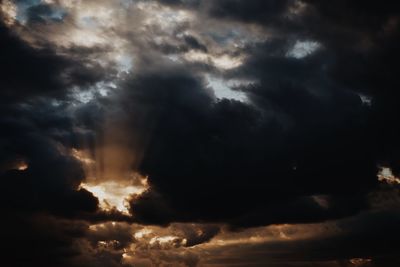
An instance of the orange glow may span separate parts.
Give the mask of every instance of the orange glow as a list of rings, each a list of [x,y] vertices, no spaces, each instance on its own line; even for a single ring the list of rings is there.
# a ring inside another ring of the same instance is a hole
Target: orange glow
[[[132,171],[130,167],[132,160],[131,152],[120,146],[100,146],[92,158],[89,151],[73,149],[71,151],[71,155],[82,163],[86,174],[86,181],[80,184],[80,188],[86,189],[98,198],[100,208],[105,211],[117,210],[126,215],[130,215],[129,208],[129,200],[131,196],[141,194],[149,188],[147,178],[134,171]]]
[[[147,229],[145,228],[141,230],[136,232],[134,235],[135,239],[141,239],[150,234],[154,232],[151,229]]]
[[[111,248],[116,247],[121,243],[117,240],[111,240],[109,241],[99,241],[97,242],[97,246],[100,248]]]
[[[129,209],[129,205],[128,200],[131,195],[139,195],[145,191],[147,187],[143,185],[134,185],[124,184],[120,182],[112,181],[108,181],[106,182],[102,182],[98,184],[84,183],[81,184],[80,187],[86,189],[99,199],[99,204],[101,209],[108,211],[116,209],[122,213],[128,215],[130,214]]]
[[[381,167],[380,171],[377,176],[378,176],[378,180],[381,182],[385,182],[389,184],[400,184],[400,179],[394,175],[391,169],[386,167]]]
[[[22,162],[18,164],[17,169],[21,171],[27,170],[29,166],[28,165],[27,163],[23,162]]]
[[[95,162],[95,161],[85,154],[85,152],[81,150],[73,149],[72,149],[71,153],[73,157],[80,161],[81,162],[86,165],[94,164]]]
[[[372,260],[371,259],[355,258],[354,259],[350,259],[350,263],[354,265],[355,266],[363,266],[368,263],[372,262]]]

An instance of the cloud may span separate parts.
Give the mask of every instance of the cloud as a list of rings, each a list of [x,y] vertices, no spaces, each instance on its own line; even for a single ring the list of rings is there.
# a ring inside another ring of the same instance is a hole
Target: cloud
[[[8,267],[29,263],[44,266],[146,266],[166,264],[188,266],[205,265],[270,266],[363,266],[391,266],[395,264],[397,230],[392,223],[398,221],[397,183],[381,184],[386,180],[395,181],[399,175],[398,78],[399,5],[388,3],[378,4],[373,1],[271,1],[207,1],[81,1],[57,0],[51,1],[1,1],[0,31],[1,85],[0,100],[0,175],[4,189],[0,199],[4,204],[6,239],[12,243],[3,245],[10,256]],[[116,207],[130,210],[124,214],[112,208],[101,210],[105,197],[100,185],[108,186]],[[15,253],[26,242],[39,244],[21,256]],[[146,177],[139,194],[131,188],[140,185],[138,177]],[[308,227],[322,229],[317,236],[310,236]],[[391,170],[390,175],[378,174],[381,168]]]

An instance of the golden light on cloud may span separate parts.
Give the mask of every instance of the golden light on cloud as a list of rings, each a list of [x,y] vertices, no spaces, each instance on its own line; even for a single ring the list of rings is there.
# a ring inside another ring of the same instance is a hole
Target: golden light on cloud
[[[190,51],[184,54],[184,58],[188,61],[193,62],[198,62],[202,63],[211,64],[220,69],[225,70],[236,68],[242,65],[244,60],[244,57],[234,57],[227,55],[226,54],[217,56],[215,55],[209,55],[208,53],[196,51]]]
[[[29,166],[28,165],[26,162],[20,162],[19,164],[18,162],[17,168],[19,171],[23,171],[28,169]]]
[[[73,148],[71,151],[72,156],[76,159],[83,163],[85,165],[90,165],[95,163],[95,161],[89,157],[89,156],[84,153],[86,152]]]
[[[146,184],[140,185],[133,185],[125,184],[120,182],[112,181],[106,181],[98,184],[84,183],[81,184],[80,187],[85,189],[92,193],[99,201],[100,208],[106,211],[109,211],[115,209],[119,211],[124,214],[129,215],[129,203],[128,203],[130,196],[134,195],[138,195],[144,192],[147,188]]]
[[[1,15],[4,17],[4,22],[9,26],[13,25],[15,23],[17,15],[17,8],[15,4],[12,1],[6,0],[1,3],[0,8]]]
[[[106,248],[104,249],[110,248],[114,248],[120,245],[120,242],[117,240],[106,240],[102,241],[98,241],[97,243],[97,247],[100,248]]]
[[[387,167],[381,167],[381,168],[377,176],[378,176],[378,180],[381,182],[383,182],[394,185],[395,184],[400,184],[400,179],[394,175],[391,169]]]
[[[349,260],[351,264],[353,264],[355,266],[364,266],[369,263],[373,261],[370,259],[358,258],[354,258]]]
[[[134,234],[135,239],[141,239],[150,234],[153,233],[153,230],[145,228],[142,229],[138,231]]]
[[[163,245],[172,244],[172,245],[176,242],[182,242],[178,236],[175,236],[169,235],[167,236],[153,237],[149,242],[150,245],[154,245],[157,244],[163,246]]]
[[[140,149],[129,145],[131,136],[128,136],[125,131],[126,126],[123,120],[111,120],[110,116],[110,120],[106,120],[102,136],[96,142],[96,146],[90,150],[88,149],[73,149],[69,152],[75,159],[81,162],[87,178],[81,183],[80,187],[92,193],[99,201],[99,208],[105,211],[111,211],[116,210],[126,215],[130,215],[130,209],[129,202],[133,196],[139,195],[146,191],[149,187],[148,178],[135,171],[137,163],[140,159]]]

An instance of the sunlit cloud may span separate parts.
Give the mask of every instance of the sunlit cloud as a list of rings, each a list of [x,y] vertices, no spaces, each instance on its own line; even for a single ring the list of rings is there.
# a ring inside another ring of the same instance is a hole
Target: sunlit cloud
[[[243,63],[244,58],[242,57],[232,57],[226,54],[218,56],[214,55],[210,55],[204,52],[194,51],[190,51],[185,54],[184,53],[184,58],[188,61],[193,62],[197,62],[206,64],[210,64],[218,68],[218,69],[227,70],[231,69],[236,68],[242,65]]]
[[[71,151],[73,157],[80,161],[81,162],[85,165],[88,165],[95,164],[95,161],[88,156],[86,155],[84,151],[73,148]]]
[[[247,102],[248,98],[244,92],[239,90],[234,90],[235,88],[244,87],[255,83],[254,81],[242,80],[235,79],[227,80],[209,75],[206,75],[206,81],[208,82],[208,86],[212,89],[215,95],[219,99],[231,99],[243,102]]]
[[[143,21],[143,27],[145,28],[152,27],[156,26],[163,31],[171,34],[176,27],[183,23],[190,22],[193,18],[192,12],[185,10],[178,10],[170,8],[166,6],[160,5],[155,2],[150,1],[144,2],[145,1],[137,3],[137,8],[145,14],[145,18]]]
[[[82,183],[79,187],[86,189],[99,199],[100,208],[106,211],[111,211],[115,209],[122,213],[126,215],[130,215],[129,207],[129,200],[130,196],[135,195],[139,195],[144,192],[147,188],[145,186],[127,185],[120,182],[112,181],[108,181],[106,182],[102,182],[98,184]]]
[[[106,240],[108,241],[98,241],[97,244],[98,248],[114,248],[118,246],[119,246],[120,242],[117,240],[108,240],[110,241]]]
[[[346,187],[354,191],[354,195],[336,195],[342,179],[334,174],[319,178],[332,185],[332,191],[323,183],[314,183],[314,178],[336,166],[328,160],[340,158],[343,151],[357,158],[358,136],[350,133],[346,141],[341,135],[347,128],[341,120],[352,122],[351,130],[370,123],[367,117],[382,118],[386,110],[397,111],[393,107],[373,109],[376,101],[383,105],[389,91],[380,96],[378,91],[365,84],[353,89],[346,69],[341,70],[345,49],[357,47],[349,36],[344,45],[334,42],[338,25],[326,20],[326,28],[307,24],[325,16],[312,1],[263,1],[131,0],[0,0],[1,35],[11,53],[3,69],[8,74],[8,65],[19,81],[5,79],[5,120],[0,120],[5,129],[1,147],[11,159],[0,166],[5,175],[6,189],[15,190],[16,200],[15,214],[23,215],[31,206],[49,216],[66,216],[67,223],[79,221],[79,226],[68,233],[67,243],[78,244],[76,260],[87,257],[93,266],[210,266],[251,265],[248,255],[267,254],[280,264],[292,257],[302,260],[311,255],[292,255],[304,250],[296,245],[345,238],[353,230],[339,217],[349,215],[340,200],[349,198],[349,207],[361,212],[353,217],[372,212],[388,212],[398,207],[398,186],[400,182],[395,165],[380,168],[376,179],[382,184],[373,188],[376,192],[356,192],[360,180],[347,179]],[[383,17],[378,33],[369,34],[367,27],[353,32],[370,41],[373,61],[358,50],[353,60],[364,58],[367,68],[354,71],[355,79],[360,74],[383,69],[376,57],[386,54],[377,47],[381,41],[390,51],[389,38],[397,29],[399,19]],[[368,266],[375,263],[375,255],[358,253],[334,254],[324,266]],[[375,154],[367,154],[366,166],[386,153],[372,149]],[[305,212],[301,201],[298,211],[286,210],[288,202],[296,207],[298,199],[306,199]],[[235,222],[260,226],[235,229]],[[15,92],[22,95],[10,103],[7,98]],[[248,186],[238,188],[245,172]],[[361,197],[371,205],[357,206]],[[346,29],[339,36],[345,36],[355,29]],[[40,107],[37,111],[32,103],[40,100]],[[353,171],[363,164],[357,164],[349,173],[365,173]],[[318,52],[319,60],[308,62]],[[306,221],[315,224],[286,224]],[[307,168],[319,162],[317,170]],[[351,159],[345,156],[339,165]],[[373,86],[379,84],[370,76]],[[377,136],[366,135],[367,141]],[[9,213],[14,214],[12,202]],[[215,204],[214,210],[206,207]],[[62,171],[52,172],[53,167]],[[265,225],[272,222],[283,224]]]
[[[363,266],[367,265],[367,264],[372,262],[372,260],[370,259],[358,258],[354,258],[349,260],[352,265],[355,266]]]
[[[296,41],[295,45],[287,52],[286,56],[288,57],[292,57],[298,59],[300,59],[308,56],[312,54],[321,48],[321,44],[315,41]]]
[[[394,175],[391,169],[387,167],[381,167],[381,168],[378,174],[378,179],[381,183],[382,182],[394,185],[395,184],[400,184],[400,179]]]
[[[88,154],[88,152],[84,150],[72,149],[71,154],[72,156],[81,162],[85,170],[87,177],[85,182],[81,183],[80,188],[84,188],[93,194],[99,201],[100,208],[105,211],[109,211],[116,210],[126,215],[130,215],[129,199],[134,195],[139,195],[146,191],[149,187],[147,178],[133,171],[128,175],[123,177],[113,176],[102,177],[102,172],[96,171],[98,168],[96,160]],[[119,173],[115,171],[114,175],[119,175]],[[120,155],[121,158],[124,155]],[[99,174],[99,177],[95,176]]]
[[[135,239],[141,239],[150,234],[154,232],[153,231],[152,229],[143,228],[142,230],[137,231],[134,235]]]
[[[123,249],[123,262],[128,265],[151,266],[155,264],[172,264],[175,266],[188,261],[188,259],[197,260],[201,266],[214,266],[210,265],[213,261],[226,260],[235,256],[243,250],[246,251],[258,246],[264,246],[270,244],[290,244],[288,243],[304,240],[310,240],[334,234],[337,230],[334,225],[326,224],[292,225],[288,224],[276,225],[265,227],[251,228],[233,232],[225,229],[211,238],[193,246],[186,246],[194,236],[202,235],[206,231],[205,225],[186,223],[174,224],[167,227],[131,225],[134,239],[131,244]],[[108,227],[103,224],[90,227],[94,231],[103,231]],[[271,250],[271,255],[275,254]]]
[[[29,166],[26,162],[22,162],[17,165],[17,169],[21,171],[27,170]]]
[[[116,89],[116,87],[115,83],[111,82],[106,82],[100,81],[102,82],[99,82],[87,89],[83,89],[76,87],[71,89],[71,95],[74,100],[76,100],[76,104],[86,104],[95,99],[99,97],[107,97],[112,91]]]
[[[149,242],[150,245],[155,246],[165,247],[168,246],[176,246],[180,244],[183,244],[183,246],[186,242],[186,240],[181,240],[179,237],[175,236],[162,236],[158,237],[153,237]]]
[[[13,2],[8,0],[4,0],[0,5],[0,10],[1,14],[4,18],[4,22],[9,26],[12,26],[15,22],[17,18],[17,7]]]

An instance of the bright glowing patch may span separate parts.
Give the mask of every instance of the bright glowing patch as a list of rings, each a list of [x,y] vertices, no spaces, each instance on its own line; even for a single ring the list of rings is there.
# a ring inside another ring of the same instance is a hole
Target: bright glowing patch
[[[212,60],[214,64],[217,68],[227,70],[239,67],[240,66],[243,64],[243,58],[239,57],[231,57],[227,55],[223,55],[219,57],[212,57]]]
[[[147,229],[145,228],[141,230],[136,232],[134,235],[135,239],[141,239],[150,234],[153,232],[151,229]]]
[[[76,30],[71,31],[69,40],[69,44],[65,45],[67,46],[71,46],[71,44],[84,47],[92,47],[96,45],[101,45],[107,43],[107,41],[105,37],[95,32],[86,30],[74,29]]]
[[[27,170],[29,166],[28,165],[26,162],[21,162],[17,164],[17,170],[22,171]]]
[[[116,86],[115,84],[111,82],[104,82],[102,81],[97,83],[93,86],[86,90],[83,90],[79,88],[73,88],[71,91],[72,96],[77,102],[85,104],[88,103],[93,100],[97,97],[104,97],[108,96],[111,92],[113,90],[117,87]]]
[[[143,1],[136,4],[138,9],[146,14],[146,18],[143,23],[145,26],[150,27],[154,26],[159,27],[162,31],[172,33],[175,28],[180,25],[187,22],[191,21],[193,16],[188,10],[178,10],[170,8],[166,6],[162,6],[153,2],[149,1],[147,2]]]
[[[164,236],[154,237],[150,239],[149,244],[152,246],[160,246],[164,248],[168,248],[178,246],[178,247],[182,245],[187,242],[186,240],[182,240],[180,237],[176,236],[168,235],[169,236]]]
[[[210,55],[206,53],[197,51],[190,51],[186,53],[185,52],[184,57],[187,61],[204,63],[205,64],[211,64],[218,68],[223,70],[227,70],[239,67],[243,64],[243,57],[232,57],[228,55],[224,55],[218,56]]]
[[[321,46],[318,42],[314,41],[297,41],[293,47],[293,48],[288,51],[286,55],[287,57],[291,57],[299,59],[303,58],[317,51]]]
[[[207,54],[203,52],[189,51],[191,52],[187,52],[184,56],[185,59],[189,61],[200,62],[204,63],[208,63],[209,62],[209,58]]]
[[[107,241],[98,241],[97,243],[97,247],[100,248],[114,248],[118,246],[119,246],[120,242],[117,240],[111,240]]]
[[[109,211],[115,209],[126,215],[130,215],[129,209],[129,205],[128,200],[131,195],[143,193],[147,188],[144,186],[137,186],[124,184],[119,181],[107,181],[96,184],[86,183],[82,183],[79,187],[86,189],[99,199],[100,208],[106,211]]]
[[[352,265],[357,266],[363,266],[373,261],[371,259],[355,258],[349,260]]]
[[[4,21],[6,25],[10,26],[14,24],[16,20],[17,16],[17,8],[15,4],[8,0],[6,0],[1,3],[0,10],[1,13],[4,17]]]
[[[250,81],[238,80],[225,80],[207,75],[206,77],[208,84],[213,90],[216,97],[220,99],[226,98],[227,99],[237,100],[238,101],[245,102],[248,100],[246,94],[243,92],[234,90],[231,88],[248,85],[254,83]]]
[[[383,182],[394,185],[395,184],[400,184],[400,179],[394,175],[391,169],[387,167],[381,167],[381,168],[377,176],[378,176],[378,180],[381,182]]]
[[[132,67],[132,59],[129,55],[125,54],[117,54],[115,57],[114,61],[115,61],[119,72],[122,73],[129,73]]]

